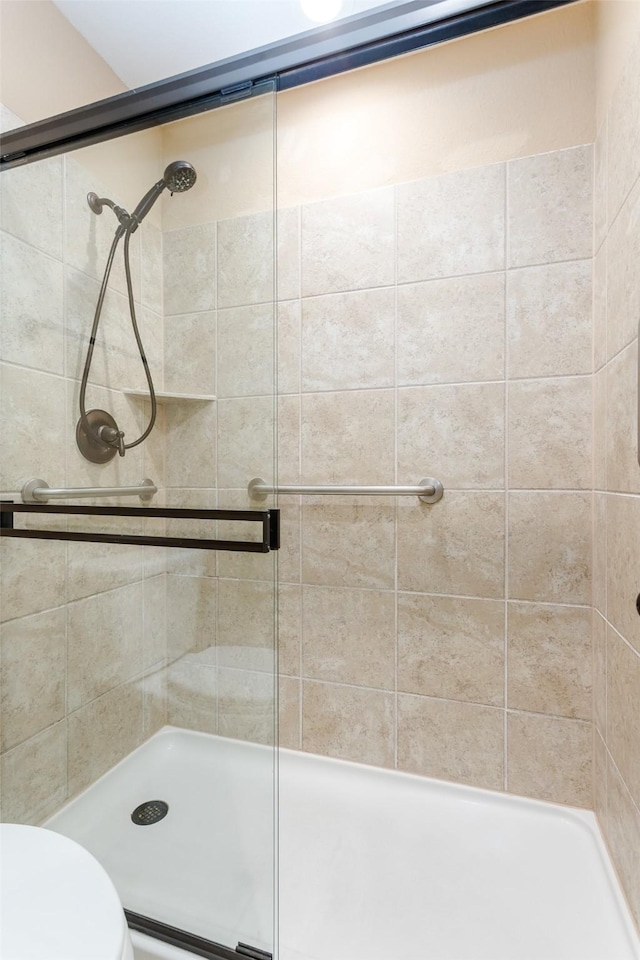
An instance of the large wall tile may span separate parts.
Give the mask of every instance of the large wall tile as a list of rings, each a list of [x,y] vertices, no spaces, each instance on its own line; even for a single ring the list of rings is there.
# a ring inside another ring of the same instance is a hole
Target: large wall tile
[[[509,197],[508,227],[509,231],[508,265],[513,267],[591,257],[593,244],[592,227],[593,219],[592,190],[593,149],[591,144],[511,161],[508,165]]]
[[[610,626],[607,631],[606,652],[606,694],[607,700],[606,735],[608,748],[636,804],[640,801],[640,712],[637,708],[640,698],[640,658]]]
[[[279,497],[278,504],[280,511],[280,550],[278,554],[278,579],[285,583],[299,583],[302,576],[302,510],[299,497]]]
[[[549,380],[523,381],[508,384],[509,431],[508,436],[509,460],[509,486],[513,488],[534,489],[590,489],[592,484],[592,384],[590,376]]]
[[[608,490],[640,494],[640,479],[638,419],[638,343],[636,339],[607,365],[606,372],[606,386],[607,392],[606,405],[606,450],[607,484]],[[596,485],[600,485],[602,478],[596,478]]]
[[[623,206],[609,233],[607,241],[607,348],[608,358],[612,357],[638,335],[638,318],[640,314],[640,231],[638,227],[640,220],[640,181],[638,181]]]
[[[9,170],[3,171],[0,187],[0,228],[61,261],[63,250],[63,157],[53,157]]]
[[[167,409],[167,432],[166,445],[167,467],[167,486],[182,488],[213,488],[216,484],[216,404],[208,402],[173,404]]]
[[[398,533],[398,588],[402,590],[493,598],[504,597],[504,495],[496,493],[445,492],[444,498],[437,504],[425,505],[402,504],[399,508]]]
[[[640,86],[640,39],[636,39],[613,94],[608,113],[607,175],[609,223],[613,221],[629,191],[640,173],[640,109],[638,97],[638,90]]]
[[[280,675],[300,676],[301,672],[302,630],[302,589],[300,584],[285,583],[280,581],[277,587],[278,615],[278,634],[277,638],[278,654],[278,669]]]
[[[608,214],[607,210],[608,192],[608,120],[605,115],[594,144],[594,252],[599,251],[602,244],[605,240],[608,228]]]
[[[64,605],[66,598],[66,543],[59,541],[35,541],[3,538],[0,544],[0,618],[5,621]]]
[[[117,544],[70,542],[67,548],[67,601],[77,600],[110,590],[142,579],[144,548]],[[136,535],[141,535],[142,531],[139,525],[125,526],[126,521],[119,517],[108,522],[99,524],[101,532],[116,534],[126,531]],[[76,518],[78,529],[87,530],[86,517]],[[99,525],[92,523],[92,529],[97,530]]]
[[[591,495],[586,493],[511,493],[509,499],[509,527],[508,540],[509,562],[509,598],[514,599],[576,604],[588,604],[591,597]]]
[[[127,207],[120,185],[109,187],[99,182],[94,173],[72,157],[65,156],[65,231],[64,256],[67,264],[98,280],[102,279],[109,253],[118,223],[110,209],[105,208],[102,215],[96,215],[87,204],[87,193],[94,192],[102,197],[107,196],[120,205]],[[140,230],[132,236],[130,244],[130,261],[134,299],[140,301]],[[123,245],[122,241],[117,248],[109,284],[111,288],[123,294],[127,291],[124,268]],[[149,179],[152,183],[154,174],[150,174]]]
[[[592,658],[591,613],[589,608],[523,603],[508,603],[508,706],[512,709],[590,720],[592,712]]]
[[[26,480],[35,477],[43,478],[52,485],[60,484],[65,468],[65,384],[63,380],[37,371],[27,370],[2,364],[0,371],[0,444],[2,448],[2,461],[0,465],[0,488],[5,491],[18,490]]]
[[[215,650],[216,632],[216,592],[217,584],[215,579],[203,577],[182,577],[167,575],[167,652],[169,660],[173,661],[189,652]]]
[[[143,681],[139,679],[116,688],[71,714],[68,719],[68,793],[71,797],[91,784],[140,744],[144,735],[144,704]]]
[[[381,498],[331,498],[304,498],[302,510],[302,578],[305,583],[384,589],[393,588],[395,580],[396,530],[395,507],[393,501]]]
[[[302,749],[308,752],[385,767],[394,767],[394,695],[381,691],[305,680],[303,684],[302,728]]]
[[[302,391],[337,390],[393,386],[394,379],[395,291],[391,288],[336,294],[302,300]]]
[[[504,721],[502,710],[491,707],[400,694],[398,698],[398,768],[404,771],[499,790],[503,788]]]
[[[277,685],[275,673],[257,673],[244,670],[219,669],[219,688],[218,721],[220,735],[272,746],[276,744]],[[265,789],[273,784],[264,783]]]
[[[595,729],[602,738],[606,738],[606,711],[607,707],[606,696],[607,670],[607,625],[602,615],[594,610],[592,623],[593,639],[593,721]]]
[[[286,749],[301,749],[301,681],[293,678],[280,676],[278,682],[279,728],[279,747]]]
[[[36,368],[60,375],[64,373],[63,303],[63,267],[61,263],[4,233],[1,238],[1,251],[3,271],[0,304],[2,315],[0,346],[3,360],[24,366]]]
[[[302,296],[308,296],[391,285],[394,280],[394,188],[384,188],[307,205],[302,208]]]
[[[607,345],[607,242],[606,239],[593,260],[593,368],[596,372],[606,363],[608,355]]]
[[[218,273],[217,304],[219,308],[271,302],[275,299],[275,281],[274,216],[272,212],[267,212],[218,222]]]
[[[157,668],[146,673],[142,680],[143,688],[143,736],[146,740],[168,723],[168,697],[167,693],[168,667],[159,665]]]
[[[607,458],[607,432],[609,427],[607,412],[607,379],[608,373],[607,368],[603,367],[592,377],[593,389],[593,485],[595,490],[602,490],[606,488],[608,467]]]
[[[510,713],[508,717],[507,739],[508,745],[507,753],[508,787],[509,792],[551,801],[592,808],[592,729],[589,723],[576,720],[537,715]]]
[[[278,469],[279,481],[282,485],[289,484],[298,484],[300,480],[301,456],[301,397],[297,394],[278,397]]]
[[[218,311],[218,393],[220,397],[273,395],[276,372],[274,306],[267,303]]]
[[[141,256],[141,300],[143,305],[159,315],[163,315],[163,235],[161,231],[147,221],[140,232]]]
[[[504,620],[504,604],[498,601],[452,597],[438,597],[399,593],[398,598],[398,690],[407,693],[494,705],[504,704]]]
[[[105,297],[89,372],[89,384],[98,384],[120,390],[124,388],[147,389],[147,381],[132,327],[129,305],[125,296],[109,287]],[[78,271],[66,268],[65,359],[67,376],[80,380],[83,374],[99,290],[98,282]],[[141,338],[156,386],[161,389],[163,378],[161,319],[156,314],[136,305],[136,316]]]
[[[607,840],[628,901],[636,922],[640,927],[640,811],[633,801],[618,771],[609,758],[607,774]]]
[[[3,625],[0,631],[1,670],[0,691],[0,725],[2,749],[6,750],[64,718],[66,705],[66,615],[63,607],[17,620]]]
[[[507,278],[507,318],[508,372],[509,378],[525,378],[585,374],[590,373],[592,368],[592,264],[590,259],[572,262],[544,265],[509,271]]]
[[[296,300],[277,304],[277,382],[279,395],[288,394],[299,394],[301,389],[301,304],[300,300]]]
[[[256,581],[220,579],[218,585],[217,644],[217,661],[220,666],[271,672],[275,667],[275,628],[274,607],[276,594],[274,583]]]
[[[216,306],[216,224],[206,224],[167,232],[163,235],[163,274],[164,308],[165,316],[182,315],[195,312],[213,310]]]
[[[596,493],[594,497],[593,526],[593,559],[592,582],[592,600],[594,608],[598,610],[605,616],[607,608],[607,534],[606,530],[607,496],[601,493]]]
[[[210,395],[216,394],[216,315],[213,310],[199,313],[167,317],[164,326],[165,345],[164,362],[165,388],[169,391]]]
[[[301,212],[299,206],[294,208],[280,209],[276,211],[277,225],[277,263],[278,285],[278,300],[282,301],[299,299],[300,295],[300,224]]]
[[[446,489],[477,488],[501,488],[504,484],[504,423],[505,389],[503,384],[459,384],[404,388],[398,390],[398,479],[399,483],[416,484],[425,475],[437,477]]]
[[[332,484],[391,484],[394,479],[393,453],[394,449],[394,390],[371,390],[302,395],[302,475],[305,483]]]
[[[61,721],[4,754],[0,762],[2,785],[2,815],[5,822],[38,825],[61,806],[65,799],[67,791],[67,726],[65,721]]]
[[[302,604],[303,632],[303,675],[309,678],[392,690],[395,685],[395,598],[393,593],[330,587],[304,586]]]
[[[417,385],[503,379],[505,344],[504,326],[505,304],[505,282],[503,273],[496,273],[430,281],[398,287],[398,346],[397,369],[398,384]]]
[[[640,585],[638,573],[640,569],[640,538],[637,533],[640,528],[640,497],[608,495],[606,501],[607,607],[607,617],[611,624],[640,652],[640,620],[636,608],[636,599],[640,590]]]
[[[398,244],[398,279],[400,283],[499,270],[504,267],[504,228],[505,167],[502,163],[398,185],[397,190]]]
[[[167,647],[166,574],[146,578],[143,582],[143,595],[144,599],[143,618],[143,664],[145,669],[164,663],[167,657]]]
[[[143,665],[143,645],[142,584],[134,584],[68,604],[68,709],[75,710],[141,672]]]
[[[240,398],[220,400],[217,405],[218,429],[218,488],[245,489],[253,478],[261,477],[268,482],[273,480],[275,411],[273,399],[268,397],[250,399]]]
[[[214,734],[218,732],[217,715],[217,695],[218,691],[217,668],[212,665],[204,665],[187,657],[174,662],[168,669],[168,722],[172,725],[201,732]]]
[[[605,837],[608,830],[607,793],[608,789],[607,780],[607,767],[608,757],[606,747],[600,733],[595,729],[594,736],[593,773],[594,787],[594,812],[597,818],[600,829]]]

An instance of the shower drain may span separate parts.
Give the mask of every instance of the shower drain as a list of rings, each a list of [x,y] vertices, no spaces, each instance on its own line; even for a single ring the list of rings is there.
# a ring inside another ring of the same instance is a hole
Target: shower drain
[[[159,800],[147,801],[141,804],[132,812],[131,817],[132,822],[137,825],[151,825],[161,820],[167,815],[169,808],[166,802]]]

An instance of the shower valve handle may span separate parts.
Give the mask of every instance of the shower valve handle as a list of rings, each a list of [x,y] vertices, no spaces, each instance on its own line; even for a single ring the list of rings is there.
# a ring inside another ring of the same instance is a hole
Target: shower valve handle
[[[100,439],[112,446],[117,446],[119,455],[123,458],[125,455],[124,432],[108,426],[101,426],[98,432]]]

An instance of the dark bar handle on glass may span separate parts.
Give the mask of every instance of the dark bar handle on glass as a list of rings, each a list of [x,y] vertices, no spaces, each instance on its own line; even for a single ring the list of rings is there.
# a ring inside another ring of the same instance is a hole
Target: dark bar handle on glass
[[[266,553],[279,549],[279,509],[270,509],[265,511],[245,510],[201,510],[182,508],[157,508],[35,504],[18,504],[3,500],[0,504],[0,536],[21,539],[38,539],[153,546],[255,553]],[[262,530],[262,541],[241,541],[143,535],[92,533],[59,530],[15,529],[14,522],[14,513],[58,514],[75,516],[130,517],[160,519],[183,519],[261,522]]]

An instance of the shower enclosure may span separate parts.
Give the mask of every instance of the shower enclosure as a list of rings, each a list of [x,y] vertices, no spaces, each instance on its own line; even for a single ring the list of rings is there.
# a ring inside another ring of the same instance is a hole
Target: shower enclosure
[[[252,477],[275,483],[274,90],[265,83],[259,97],[4,172],[2,176],[2,336],[0,351],[2,537],[1,548],[2,682],[2,819],[48,826],[79,840],[107,866],[134,928],[178,945],[200,946],[210,956],[270,957],[275,948],[276,601],[277,514],[271,498],[258,504],[247,493]]]

